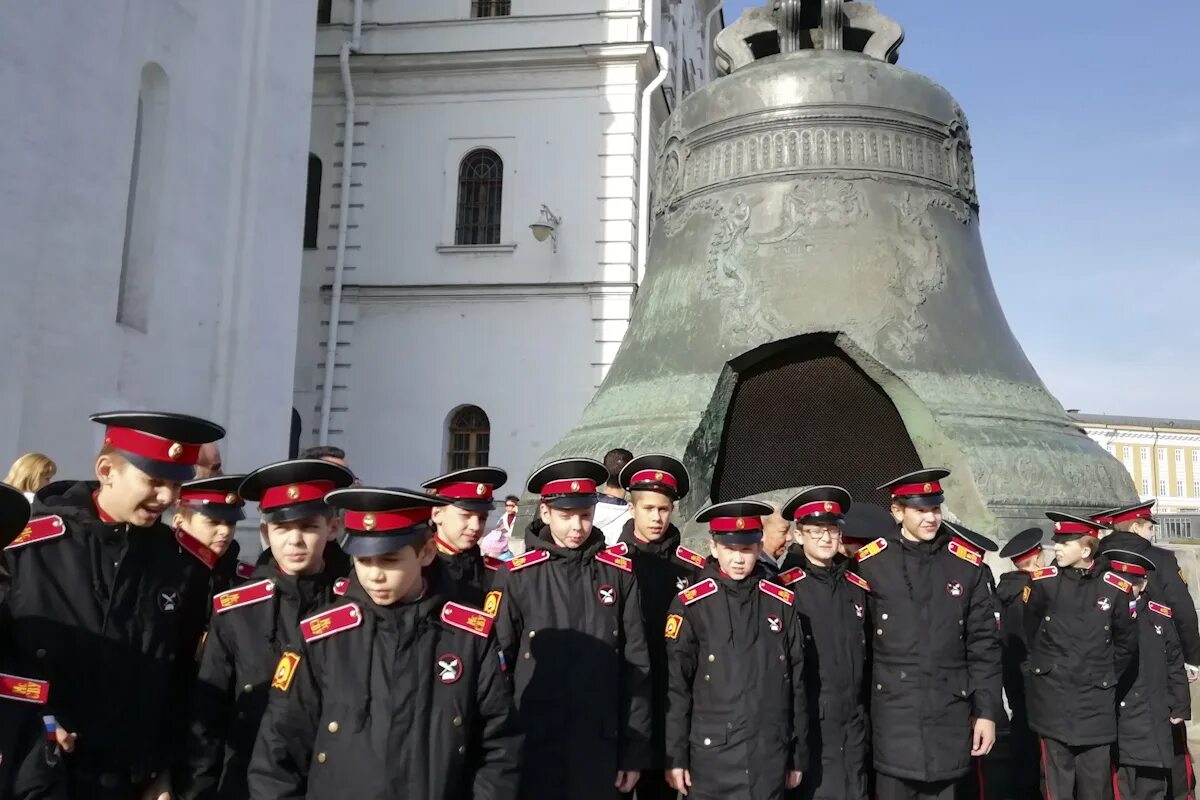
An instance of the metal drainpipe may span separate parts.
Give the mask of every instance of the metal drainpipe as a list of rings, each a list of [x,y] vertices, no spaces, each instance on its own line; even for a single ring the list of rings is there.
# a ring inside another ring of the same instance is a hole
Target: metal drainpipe
[[[670,57],[668,51],[659,45],[654,50],[659,60],[660,68],[658,75],[644,88],[641,99],[639,177],[637,280],[639,287],[644,277],[648,253],[649,228],[650,160],[650,142],[653,134],[651,109],[653,92],[662,84],[668,74]]]
[[[356,105],[350,67],[350,54],[359,52],[362,20],[362,0],[354,0],[352,29],[350,39],[342,44],[339,55],[339,60],[345,100],[344,125],[344,140],[335,269],[331,295],[331,304],[326,349],[318,444],[327,445],[334,387],[338,332],[340,318],[351,193],[353,151],[355,135],[354,125]]]

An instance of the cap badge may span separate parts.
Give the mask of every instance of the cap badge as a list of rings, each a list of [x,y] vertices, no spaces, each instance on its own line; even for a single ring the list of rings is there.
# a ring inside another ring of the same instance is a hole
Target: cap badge
[[[571,481],[570,488],[572,492],[578,492],[580,488],[580,483],[577,481]]]
[[[1057,531],[1061,530],[1061,522],[1055,522],[1054,527],[1055,530]]]
[[[832,502],[825,502],[824,505],[824,509],[826,512],[830,512],[833,510],[833,506]]]
[[[663,477],[663,473],[661,472],[655,472],[654,477],[655,481],[661,481]]]
[[[923,490],[926,494],[932,492],[932,484],[926,482],[923,486]]]
[[[480,496],[484,495],[487,490],[486,484],[479,483],[476,487],[476,494]]]
[[[225,503],[229,505],[233,505],[237,504],[238,500],[238,495],[235,493],[228,493],[225,498]]]
[[[167,453],[168,457],[172,460],[177,460],[183,455],[183,447],[179,442],[174,442],[169,447]]]
[[[744,518],[739,517],[736,521],[736,528],[740,530],[745,528],[746,523]]]
[[[369,531],[374,530],[376,526],[376,518],[374,514],[367,513],[363,516],[362,521],[364,528]]]
[[[286,495],[290,500],[297,500],[300,496],[301,492],[299,487],[295,485],[292,485],[287,488]]]

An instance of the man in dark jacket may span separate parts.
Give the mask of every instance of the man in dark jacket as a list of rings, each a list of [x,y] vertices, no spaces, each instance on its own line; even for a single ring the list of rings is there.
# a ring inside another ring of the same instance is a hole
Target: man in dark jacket
[[[499,559],[483,555],[479,548],[489,512],[494,508],[493,493],[508,480],[505,470],[495,467],[480,467],[455,471],[426,481],[421,485],[448,503],[434,508],[432,520],[435,529],[434,538],[438,553],[438,562],[453,598],[469,605],[484,608],[486,596],[502,563]],[[487,613],[494,614],[496,609],[490,608]]]
[[[358,487],[331,492],[327,501],[345,512],[345,552],[353,558],[353,572],[343,601],[300,622],[303,645],[282,653],[271,683],[271,695],[252,760],[249,778],[250,797],[342,800],[346,798],[416,798],[423,800],[515,800],[521,743],[511,691],[497,647],[490,635],[493,619],[480,610],[451,602],[428,567],[436,557],[429,524],[431,509],[445,501],[409,490]]]
[[[630,496],[631,519],[627,521],[616,545],[607,551],[631,560],[637,581],[651,667],[653,711],[653,761],[637,784],[637,800],[674,800],[676,793],[666,782],[664,733],[668,682],[665,641],[663,634],[669,607],[676,594],[690,585],[706,561],[703,556],[682,546],[680,532],[672,522],[676,502],[689,494],[690,478],[684,465],[670,455],[651,454],[637,457],[628,462],[620,473],[620,484]]]
[[[630,559],[605,551],[604,535],[590,524],[598,486],[609,474],[601,463],[588,459],[565,459],[542,466],[528,479],[528,491],[541,495],[537,525],[531,525],[526,541],[536,547],[509,561],[495,588],[499,593],[496,631],[505,662],[512,665],[516,700],[526,736],[525,756],[521,769],[521,797],[530,800],[586,800],[615,797],[634,788],[642,770],[650,767],[652,731],[649,662],[637,582]]]
[[[807,705],[804,684],[804,644],[792,592],[766,580],[758,556],[761,548],[762,516],[773,513],[770,504],[754,501],[731,501],[710,506],[696,516],[696,522],[709,524],[713,556],[695,584],[675,597],[664,629],[670,673],[666,733],[666,748],[670,785],[694,800],[783,800],[786,791],[797,788],[809,763]]]
[[[54,723],[52,717],[44,716],[51,686],[46,682],[11,674],[9,666],[10,658],[7,650],[0,646],[0,800],[67,800],[62,753],[54,737]],[[9,485],[0,483],[0,550],[23,532],[30,516],[30,506],[22,493]],[[0,566],[0,618],[6,613],[6,576]]]
[[[224,430],[211,422],[182,415],[147,412],[115,412],[91,417],[106,427],[105,442],[94,467],[99,484],[75,483],[59,495],[46,495],[33,510],[37,518],[4,552],[4,564],[12,578],[10,600],[14,649],[25,673],[50,682],[55,688],[48,707],[64,730],[78,737],[66,762],[71,796],[93,800],[140,799],[146,791],[164,790],[169,762],[182,737],[186,715],[178,712],[194,669],[192,659],[179,657],[194,605],[208,598],[188,596],[186,566],[172,533],[158,518],[177,498],[181,482],[191,479],[200,444],[221,438]]]
[[[841,524],[852,503],[848,491],[837,486],[816,486],[794,495],[783,507],[783,518],[794,521],[801,544],[794,566],[780,573],[776,581],[793,591],[804,638],[804,682],[807,698],[809,767],[795,796],[801,800],[867,800],[867,728],[864,674],[866,659],[865,610],[867,605],[865,581],[847,569],[850,562],[840,555]]]
[[[1190,696],[1179,639],[1172,621],[1173,613],[1169,606],[1154,601],[1147,590],[1147,576],[1155,570],[1154,562],[1138,553],[1108,547],[1104,552],[1111,570],[1118,573],[1132,584],[1136,602],[1130,609],[1136,616],[1139,639],[1137,662],[1120,678],[1118,690],[1118,722],[1117,785],[1121,800],[1159,800],[1173,796],[1170,785],[1173,754],[1172,727],[1190,717]]]
[[[1001,691],[1000,649],[993,608],[981,556],[956,544],[942,522],[942,480],[950,474],[946,469],[929,469],[905,475],[882,486],[892,495],[891,514],[901,529],[896,537],[882,536],[856,552],[857,572],[869,584],[868,605],[873,655],[870,701],[877,800],[944,800],[953,796],[954,782],[969,770],[972,756],[987,755],[995,741],[995,714]]]
[[[1115,695],[1118,681],[1136,657],[1137,629],[1130,612],[1133,585],[1118,573],[1107,571],[1094,561],[1100,526],[1092,520],[1052,511],[1046,515],[1054,524],[1056,569],[1035,576],[1025,605],[1026,637],[1029,651],[1025,685],[1030,728],[1041,737],[1045,790],[1048,796],[1081,800],[1109,800],[1113,797],[1110,752],[1117,735]]]
[[[350,486],[354,476],[343,467],[323,460],[301,459],[266,466],[246,476],[239,486],[239,496],[259,503],[262,521],[259,528],[269,545],[270,558],[256,568],[252,581],[217,594],[210,604],[215,614],[202,650],[199,673],[191,704],[191,722],[182,761],[175,773],[174,788],[179,800],[244,800],[249,797],[246,776],[260,722],[266,706],[269,684],[282,652],[299,644],[299,621],[334,600],[336,581],[343,576],[332,572],[324,557],[327,545],[340,534],[336,513],[322,499],[329,490]]]
[[[1193,682],[1200,678],[1200,632],[1195,605],[1175,554],[1169,549],[1152,545],[1156,521],[1152,514],[1154,500],[1113,509],[1106,512],[1110,524],[1115,530],[1102,540],[1101,549],[1115,548],[1133,551],[1150,558],[1158,567],[1150,574],[1150,592],[1154,599],[1172,608],[1172,620],[1182,647],[1188,680]],[[1174,756],[1172,764],[1172,800],[1188,800],[1196,785],[1188,750],[1186,726],[1181,723],[1173,727]]]

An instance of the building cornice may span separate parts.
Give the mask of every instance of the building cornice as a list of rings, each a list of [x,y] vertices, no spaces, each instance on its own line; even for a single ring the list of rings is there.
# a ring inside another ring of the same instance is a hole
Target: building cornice
[[[351,58],[352,72],[356,75],[367,73],[382,75],[410,74],[414,75],[452,72],[563,68],[588,68],[611,63],[637,64],[644,74],[652,76],[657,73],[654,54],[649,42],[610,44],[585,44],[553,47],[441,52],[433,53],[360,53]],[[318,76],[340,73],[337,55],[318,55],[315,62],[315,71]]]
[[[346,284],[342,290],[342,299],[350,302],[400,304],[404,303],[470,299],[476,301],[517,300],[548,297],[571,297],[590,298],[599,295],[613,295],[628,296],[636,293],[635,283],[595,282],[562,282],[556,283],[433,284],[386,285],[382,284]],[[322,298],[328,300],[331,290],[330,284],[321,287]]]

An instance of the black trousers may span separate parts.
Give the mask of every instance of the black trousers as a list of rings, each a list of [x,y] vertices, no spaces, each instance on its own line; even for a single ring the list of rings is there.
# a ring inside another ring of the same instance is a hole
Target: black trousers
[[[1113,800],[1112,744],[1088,746],[1070,746],[1052,739],[1042,737],[1042,745],[1044,782],[1043,789],[1046,800]]]
[[[955,780],[929,783],[904,779],[877,773],[875,783],[875,800],[954,800],[955,788]]]
[[[1187,745],[1187,736],[1186,727],[1184,723],[1173,726],[1172,732],[1174,748],[1174,756],[1172,764],[1169,791],[1167,797],[1171,800],[1194,800],[1195,777],[1189,751]]]
[[[1122,765],[1117,768],[1117,789],[1120,800],[1167,800],[1167,794],[1170,781],[1170,770],[1154,768]]]

